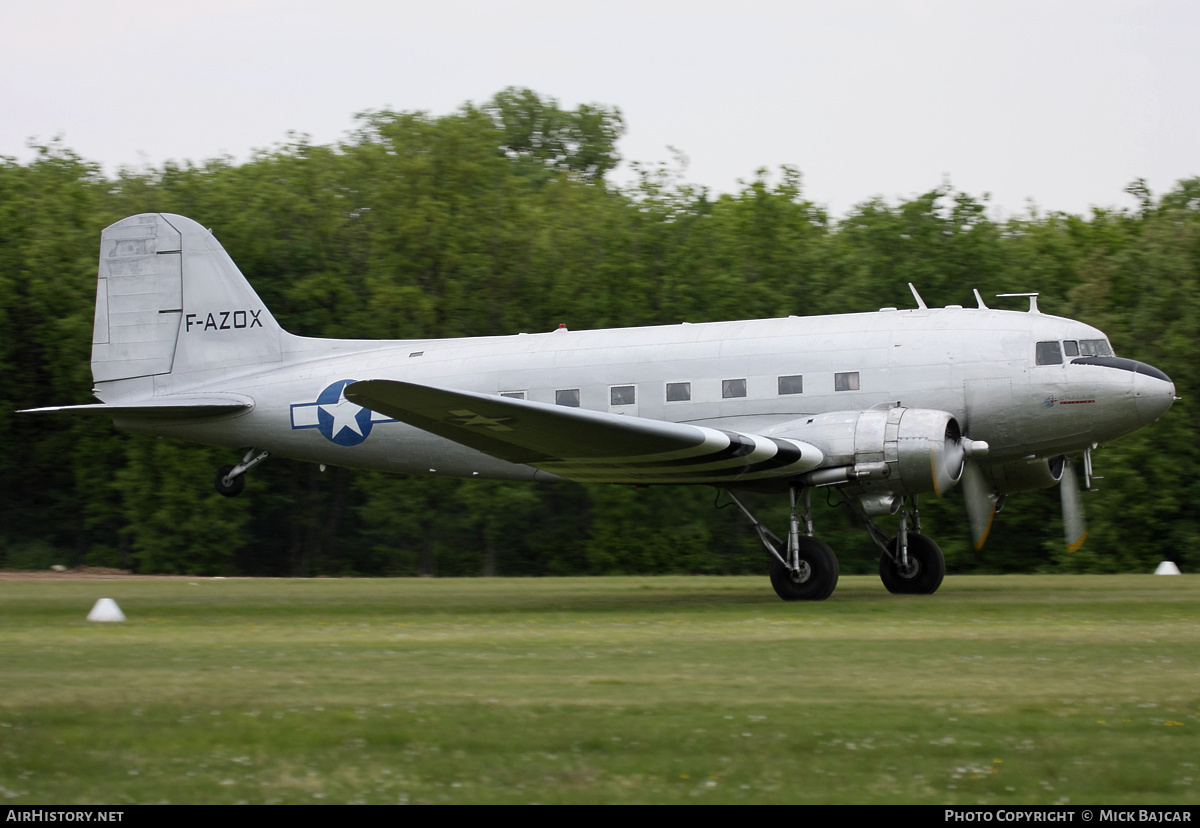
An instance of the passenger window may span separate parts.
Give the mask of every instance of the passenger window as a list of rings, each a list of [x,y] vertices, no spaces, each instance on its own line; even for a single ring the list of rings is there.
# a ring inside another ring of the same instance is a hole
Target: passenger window
[[[859,372],[843,372],[841,373],[835,373],[835,391],[855,391],[860,389],[859,376]]]
[[[510,391],[508,392],[501,392],[500,395],[501,397],[525,400],[525,391]]]
[[[691,391],[690,382],[674,382],[666,384],[666,401],[671,402],[690,401],[691,397]]]
[[[791,376],[780,376],[778,379],[778,395],[800,394],[803,390],[803,379],[801,375],[793,375]]]
[[[631,405],[635,404],[636,398],[635,386],[630,385],[624,386],[615,386],[610,388],[610,405]]]
[[[729,379],[722,381],[722,397],[726,399],[733,398],[741,398],[747,395],[745,379]]]
[[[1036,365],[1053,365],[1062,364],[1063,360],[1060,346],[1057,341],[1051,341],[1047,342],[1038,342],[1036,346]]]
[[[565,389],[556,391],[556,404],[571,407],[580,407],[580,389]]]
[[[1079,355],[1079,347],[1077,341],[1063,341],[1063,347],[1065,356],[1070,357],[1075,357]]]

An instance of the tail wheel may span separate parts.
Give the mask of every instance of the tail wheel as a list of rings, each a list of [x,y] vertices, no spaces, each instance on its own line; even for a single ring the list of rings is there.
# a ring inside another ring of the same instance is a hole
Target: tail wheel
[[[231,465],[227,465],[222,467],[218,470],[214,481],[216,490],[222,495],[228,497],[233,497],[238,495],[244,490],[246,483],[244,474],[240,474],[226,482],[226,477],[235,467]]]
[[[880,557],[880,578],[889,592],[896,594],[933,594],[940,587],[945,575],[945,563],[943,553],[933,540],[921,534],[909,533],[907,537],[908,567],[902,567],[897,563],[899,539],[893,539],[888,546],[889,553]]]
[[[770,557],[770,580],[778,596],[785,601],[813,601],[827,599],[835,588],[839,577],[839,566],[836,556],[828,545],[815,537],[801,536],[799,540],[798,558],[799,568],[795,571],[790,570],[774,557]]]

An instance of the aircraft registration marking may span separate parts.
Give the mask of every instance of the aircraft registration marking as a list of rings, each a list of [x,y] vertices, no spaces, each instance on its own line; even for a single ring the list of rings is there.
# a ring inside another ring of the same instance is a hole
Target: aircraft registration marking
[[[253,328],[263,328],[260,316],[263,312],[261,308],[257,310],[225,310],[210,312],[202,321],[199,313],[190,313],[185,315],[185,330],[190,333],[194,327],[204,331],[213,330],[229,330]]]

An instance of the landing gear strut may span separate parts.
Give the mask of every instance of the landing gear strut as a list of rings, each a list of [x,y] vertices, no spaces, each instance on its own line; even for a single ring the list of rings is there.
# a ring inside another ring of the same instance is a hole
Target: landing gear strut
[[[245,489],[245,473],[268,457],[269,453],[265,451],[257,454],[255,449],[250,448],[244,456],[242,462],[235,466],[227,465],[218,469],[214,482],[216,490],[225,497],[232,497],[239,495]]]
[[[836,556],[828,545],[813,536],[809,492],[807,488],[792,486],[790,490],[791,511],[787,543],[785,544],[756,518],[731,492],[727,492],[733,501],[752,523],[769,555],[770,561],[770,580],[778,596],[785,601],[822,600],[829,597],[838,582],[839,568]],[[803,491],[803,513],[797,510],[798,494]],[[805,534],[800,534],[800,523],[804,522]]]
[[[873,541],[882,551],[879,568],[881,581],[892,594],[933,594],[940,586],[945,576],[945,561],[941,550],[933,540],[920,533],[920,520],[916,494],[902,502],[898,532],[895,538],[890,538],[874,524],[853,499],[848,497],[847,501],[863,518]],[[909,531],[910,521],[914,531]]]
[[[789,488],[791,510],[788,535],[786,543],[760,522],[732,492],[725,490],[733,502],[750,521],[768,553],[771,583],[778,596],[786,601],[823,600],[833,592],[839,578],[839,566],[836,556],[828,545],[814,536],[810,504],[811,487],[794,485]],[[940,587],[945,575],[945,557],[935,542],[921,533],[917,497],[913,495],[900,501],[898,533],[893,539],[874,523],[858,498],[852,495],[845,495],[845,501],[862,518],[873,541],[881,550],[880,577],[888,591],[897,594],[932,594]]]

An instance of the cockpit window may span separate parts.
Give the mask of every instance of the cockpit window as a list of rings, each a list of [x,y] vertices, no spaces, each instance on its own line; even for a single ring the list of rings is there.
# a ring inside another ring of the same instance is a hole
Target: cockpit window
[[[1038,342],[1036,346],[1036,365],[1055,365],[1063,363],[1062,352],[1058,341],[1048,341],[1046,342]]]
[[[1079,348],[1078,341],[1064,341],[1063,344],[1064,353],[1066,357],[1074,357],[1079,356]]]
[[[1113,351],[1107,340],[1101,339],[1096,340],[1083,340],[1079,341],[1079,347],[1080,355],[1085,356],[1113,356]]]

